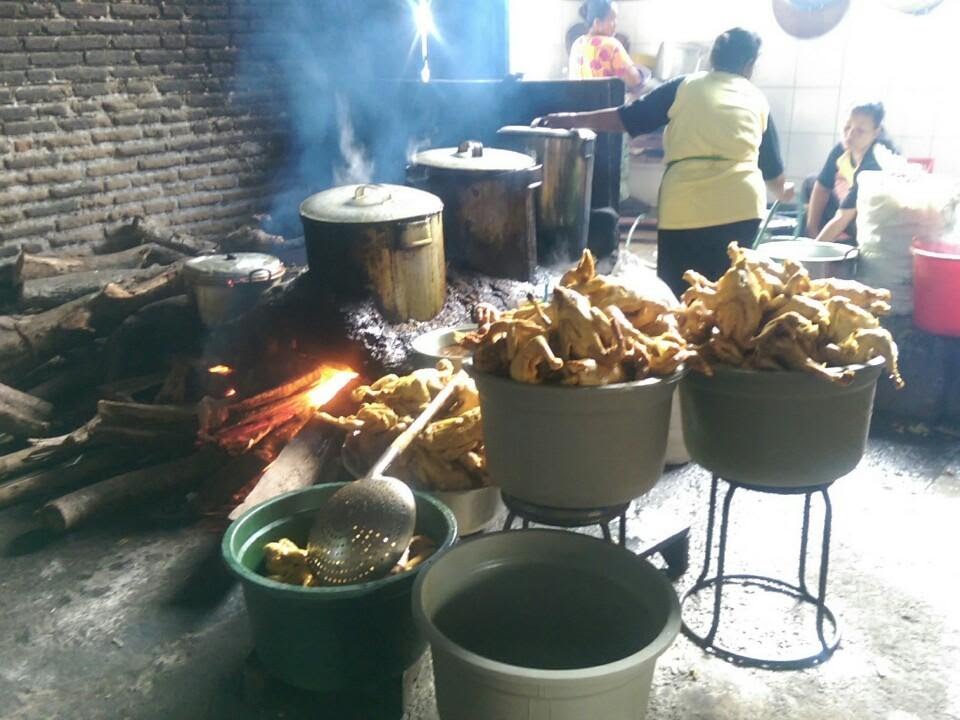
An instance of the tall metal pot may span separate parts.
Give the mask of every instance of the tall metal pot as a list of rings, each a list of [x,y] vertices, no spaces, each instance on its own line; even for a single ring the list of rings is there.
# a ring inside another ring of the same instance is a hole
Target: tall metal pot
[[[587,245],[595,155],[596,133],[587,129],[557,129],[522,126],[505,126],[497,132],[507,146],[528,154],[543,166],[543,182],[536,195],[536,212],[537,252],[541,262],[556,256],[567,258],[577,258]]]
[[[465,141],[457,147],[431,149],[416,154],[407,169],[407,183],[439,196],[443,200],[446,252],[451,263],[493,276],[526,280],[530,278],[537,263],[534,191],[542,180],[542,168],[526,154],[486,147],[475,141]]]
[[[300,207],[310,273],[319,284],[340,296],[351,296],[369,288],[388,322],[401,322],[412,319],[428,320],[439,312],[445,301],[446,285],[442,214],[443,204],[439,198],[426,192],[404,186],[363,184],[337,187],[315,194],[303,202]]]

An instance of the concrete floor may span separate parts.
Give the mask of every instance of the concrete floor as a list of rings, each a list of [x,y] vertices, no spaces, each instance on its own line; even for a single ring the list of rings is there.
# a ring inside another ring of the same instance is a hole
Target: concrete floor
[[[166,525],[160,517],[132,517],[53,541],[31,531],[30,506],[0,512],[0,717],[21,720],[68,718],[72,720],[117,719],[380,718],[369,711],[352,713],[329,702],[275,688],[253,688],[244,667],[251,651],[241,597],[219,564],[220,528],[201,524],[185,528]],[[760,720],[958,720],[960,710],[960,613],[955,609],[960,569],[955,548],[960,547],[960,452],[956,435],[924,435],[887,430],[875,436],[860,467],[833,487],[834,519],[828,602],[843,620],[843,643],[833,658],[819,668],[791,673],[744,669],[707,656],[681,636],[659,661],[648,718],[660,720]],[[802,500],[745,493],[735,500],[728,570],[775,574],[788,580],[795,571]],[[627,534],[635,550],[677,524],[692,525],[692,569],[676,585],[681,592],[693,581],[700,565],[710,479],[703,469],[690,465],[668,472],[660,484],[633,509]],[[428,663],[410,680],[407,720],[437,720]],[[732,597],[728,610],[742,619],[730,631],[753,625],[783,631],[780,609]]]

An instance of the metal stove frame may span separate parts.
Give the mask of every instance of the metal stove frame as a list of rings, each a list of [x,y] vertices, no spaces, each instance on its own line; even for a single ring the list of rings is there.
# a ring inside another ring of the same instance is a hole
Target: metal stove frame
[[[681,598],[681,606],[690,598],[710,587],[715,588],[711,625],[706,635],[698,635],[683,620],[682,632],[689,640],[709,653],[736,665],[776,670],[792,670],[812,667],[828,660],[839,645],[841,634],[840,622],[825,603],[827,583],[832,516],[832,506],[828,492],[830,483],[792,488],[740,484],[714,474],[712,480],[703,568],[696,582]],[[749,574],[724,574],[731,502],[735,492],[740,488],[757,492],[784,495],[804,495],[804,509],[797,585],[771,577]],[[719,645],[716,640],[721,617],[723,587],[728,585],[753,586],[767,592],[774,592],[786,595],[816,608],[816,628],[821,650],[813,655],[793,658],[759,658],[735,652]],[[825,508],[818,584],[816,597],[809,591],[806,581],[806,565],[809,540],[811,500],[814,493],[822,496]],[[720,525],[716,575],[709,578],[720,480],[724,480],[728,486],[723,502]],[[828,635],[824,627],[827,620],[833,627],[832,633]]]

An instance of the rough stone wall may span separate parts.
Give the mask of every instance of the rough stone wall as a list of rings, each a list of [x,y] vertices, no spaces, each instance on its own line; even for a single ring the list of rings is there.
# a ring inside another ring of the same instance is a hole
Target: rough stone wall
[[[262,94],[237,90],[234,80],[236,58],[257,27],[256,14],[273,0],[186,1],[136,0],[104,2],[0,1],[0,256],[12,254],[22,245],[32,250],[100,239],[106,226],[142,213],[198,235],[217,235],[249,220],[251,213],[263,210],[270,194],[265,186],[267,171],[282,141]]]

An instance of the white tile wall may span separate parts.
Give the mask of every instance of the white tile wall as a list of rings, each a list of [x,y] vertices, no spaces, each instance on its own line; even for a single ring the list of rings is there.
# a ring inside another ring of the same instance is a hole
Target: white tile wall
[[[851,104],[881,99],[887,108],[887,131],[908,156],[934,157],[937,171],[960,175],[960,84],[953,56],[960,40],[960,0],[948,0],[927,16],[912,16],[896,12],[873,0],[852,1],[848,15],[834,30],[819,38],[803,41],[788,36],[776,25],[769,0],[646,0],[620,4],[620,31],[630,36],[632,48],[649,52],[665,40],[708,42],[727,27],[739,25],[756,30],[765,40],[753,81],[767,94],[780,134],[789,177],[797,180],[819,169],[829,149],[838,141]],[[511,63],[514,70],[527,72],[529,77],[560,77],[565,62],[562,36],[575,20],[578,3],[570,0],[511,0]]]

